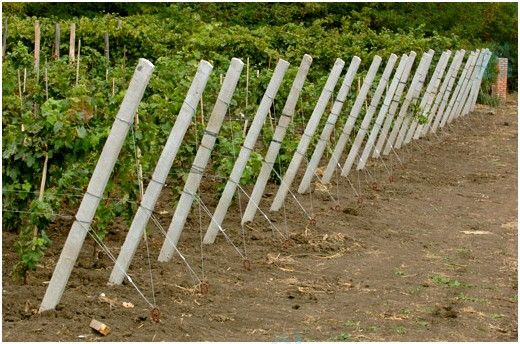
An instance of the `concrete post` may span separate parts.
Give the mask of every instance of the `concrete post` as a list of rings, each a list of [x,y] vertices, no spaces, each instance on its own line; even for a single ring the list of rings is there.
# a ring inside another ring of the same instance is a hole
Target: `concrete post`
[[[340,89],[337,94],[336,99],[322,131],[311,158],[308,164],[304,175],[299,186],[298,191],[300,193],[304,193],[310,190],[312,179],[324,152],[337,120],[342,110],[345,101],[349,92],[356,73],[359,67],[361,61],[359,57],[354,56],[344,79]]]
[[[403,54],[400,59],[400,61],[389,88],[388,89],[384,100],[373,126],[368,139],[361,156],[358,162],[357,170],[360,170],[364,168],[369,156],[371,152],[380,129],[381,129],[384,119],[387,113],[397,88],[399,84],[400,79],[402,78],[403,72],[407,64],[408,58],[407,54]]]
[[[443,52],[439,60],[425,92],[421,101],[420,106],[420,110],[423,115],[426,116],[426,121],[428,122],[430,118],[431,114],[429,113],[443,76],[448,63],[449,58],[451,54],[450,50]],[[407,144],[411,141],[412,137],[415,139],[418,139],[424,125],[419,123],[416,119],[411,124],[405,139],[404,143]]]
[[[71,23],[70,26],[69,48],[69,63],[76,61],[75,60],[75,27],[76,29],[75,23]]]
[[[418,79],[417,84],[411,98],[409,105],[415,106],[417,103],[427,76],[430,64],[434,54],[434,51],[430,49],[427,54],[431,55],[422,75]],[[394,146],[397,149],[401,148],[402,144],[404,141],[406,132],[407,132],[412,122],[412,114],[408,112],[408,109],[404,112],[402,124],[395,141]]]
[[[255,215],[259,205],[267,183],[274,165],[287,129],[290,124],[294,114],[296,105],[313,59],[308,55],[304,55],[290,91],[280,117],[267,152],[263,160],[261,169],[258,177],[256,181],[248,203],[242,218],[242,224],[252,221]]]
[[[34,68],[38,81],[39,77],[40,55],[40,46],[41,36],[40,27],[40,23],[39,21],[35,21],[34,26],[34,30],[35,34],[34,35],[35,39],[34,46]]]
[[[386,141],[388,133],[398,107],[401,101],[402,94],[406,85],[414,62],[417,54],[413,51],[408,56],[406,65],[399,83],[395,92],[394,97],[390,106],[388,112],[377,141],[373,154],[373,158],[377,158],[380,156],[383,146]]]
[[[435,97],[434,102],[429,112],[428,120],[426,124],[421,128],[420,137],[425,136],[431,128],[437,117],[438,110],[442,100],[446,92],[451,79],[455,78],[454,73],[456,74],[460,65],[460,63],[464,54],[464,50],[458,50],[455,54],[448,70],[445,76],[441,86],[438,92]]]
[[[443,127],[446,123],[452,111],[458,96],[464,80],[469,69],[475,57],[475,53],[476,52],[472,51],[467,59],[464,67],[458,80],[457,84],[448,104],[446,110],[443,115],[440,123],[440,127]]]
[[[466,100],[463,106],[460,111],[459,116],[463,116],[470,112],[473,102],[474,95],[480,76],[481,72],[488,56],[488,49],[481,49],[480,61],[478,61],[473,73],[472,79],[467,87],[469,88]]]
[[[270,82],[258,108],[255,116],[253,120],[232,170],[221,197],[213,215],[213,219],[210,223],[203,241],[204,245],[213,243],[218,233],[232,200],[238,184],[245,168],[250,155],[254,148],[256,142],[271,106],[278,91],[284,76],[289,66],[287,61],[280,59],[276,67]]]
[[[109,135],[105,143],[99,159],[91,178],[88,187],[77,212],[72,226],[60,256],[40,307],[39,312],[54,309],[60,300],[71,272],[76,261],[96,211],[98,205],[103,195],[104,190],[109,179],[124,141],[133,122],[133,118],[149,81],[154,68],[153,64],[144,59],[140,59],[130,83]]]
[[[479,50],[479,53],[475,60],[474,65],[473,63],[472,68],[468,74],[462,89],[461,93],[461,97],[459,102],[455,108],[453,118],[455,119],[459,117],[465,106],[474,80],[476,79],[480,66],[484,57],[484,52]]]
[[[188,91],[184,101],[159,158],[151,179],[145,191],[138,209],[132,221],[131,225],[110,276],[109,283],[114,284],[121,284],[123,280],[139,244],[159,197],[182,141],[196,111],[197,106],[208,81],[211,72],[213,68],[209,62],[202,60],[199,65],[197,72]]]
[[[491,51],[488,50],[490,49],[486,49],[487,54],[486,55],[482,68],[480,71],[476,85],[473,91],[471,106],[468,112],[473,111],[476,103],[481,85],[482,79],[489,62],[492,55]]]
[[[55,36],[54,47],[53,58],[54,60],[59,59],[60,55],[60,48],[61,32],[61,28],[59,23],[56,23],[55,26]]]
[[[382,75],[374,94],[369,107],[362,122],[358,132],[342,169],[341,176],[347,176],[358,154],[358,152],[368,131],[373,116],[378,106],[383,93],[384,92],[396,61],[397,61],[397,55],[391,54]]]
[[[291,161],[283,178],[270,209],[270,211],[277,211],[282,207],[283,203],[295,177],[302,160],[305,155],[313,135],[318,127],[321,117],[325,110],[345,63],[344,61],[338,58],[335,63],[327,80],[309,120]]]
[[[393,128],[388,138],[383,154],[388,155],[394,144],[396,140],[409,106],[417,93],[417,90],[421,81],[426,73],[432,57],[429,53],[424,53],[418,66],[415,73],[410,86],[404,99],[400,109],[397,117],[393,125]]]
[[[440,104],[437,110],[431,126],[431,131],[435,133],[445,113],[445,110],[448,104],[448,102],[452,93],[453,87],[463,60],[465,54],[465,50],[461,50],[459,56],[453,61],[454,67],[453,73],[451,74],[445,91],[442,96]],[[435,105],[434,108],[435,111]]]
[[[355,123],[364,103],[378,69],[382,60],[380,56],[376,55],[372,62],[354,103],[343,129],[337,142],[331,157],[322,177],[322,183],[328,184],[332,178],[334,173],[348,140]]]
[[[198,189],[215,143],[223,122],[241,73],[243,66],[243,62],[238,59],[234,58],[231,63],[216,103],[208,122],[205,132],[198,149],[185,185],[168,230],[167,235],[160,252],[158,260],[161,262],[166,262],[171,260],[188,216],[190,212],[194,197]]]

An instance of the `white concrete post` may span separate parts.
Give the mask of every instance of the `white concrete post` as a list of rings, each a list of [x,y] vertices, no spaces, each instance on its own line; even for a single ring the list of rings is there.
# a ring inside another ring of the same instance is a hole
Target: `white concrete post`
[[[230,175],[213,215],[213,219],[209,225],[203,241],[204,245],[213,243],[218,233],[233,198],[234,194],[250,155],[254,148],[256,142],[271,106],[278,91],[284,76],[289,66],[287,61],[280,59],[276,67],[272,77],[255,115]]]
[[[397,55],[391,54],[382,75],[369,106],[364,117],[359,130],[356,136],[342,169],[341,175],[345,177],[349,173],[360,148],[367,133],[374,114],[379,104],[380,100],[390,78],[394,66],[397,59]]]
[[[432,56],[430,57],[426,67],[424,69],[424,73],[418,78],[417,85],[414,92],[412,93],[412,97],[408,106],[413,105],[415,106],[421,93],[424,83],[428,74],[429,67],[434,54],[434,51],[430,49],[427,53]],[[400,149],[404,141],[405,135],[412,121],[412,117],[410,113],[406,110],[403,116],[403,120],[401,126],[394,144],[395,149]]]
[[[482,62],[484,55],[484,51],[479,51],[479,53],[475,60],[471,70],[468,74],[462,89],[461,94],[460,102],[457,104],[453,118],[458,118],[463,110],[465,106],[471,90],[472,85],[478,74],[478,71]]]
[[[471,64],[474,59],[475,55],[475,51],[472,51],[467,59],[456,86],[451,96],[450,100],[442,117],[440,123],[440,127],[444,127],[452,111],[455,104],[456,99],[459,93],[462,86],[463,81]]]
[[[482,82],[483,77],[492,54],[489,50],[490,49],[485,49],[486,54],[477,78],[475,82],[471,91],[472,92],[471,96],[468,109],[465,110],[465,114],[470,112],[474,110],[475,109],[475,105],[477,101],[478,95],[480,90],[480,86]]]
[[[54,309],[60,300],[71,272],[76,261],[102,196],[130,127],[133,123],[133,119],[155,66],[146,59],[140,59],[121,105],[91,178],[88,187],[77,212],[72,226],[60,256],[40,307],[39,312]]]
[[[377,117],[372,128],[368,139],[357,165],[357,170],[363,169],[366,163],[371,152],[378,134],[393,98],[402,76],[408,60],[408,56],[404,54],[400,57],[400,61],[389,88],[388,89],[384,100]]]
[[[420,133],[420,137],[425,136],[431,128],[437,117],[438,110],[442,100],[447,92],[448,85],[451,80],[455,78],[454,74],[456,74],[460,65],[460,63],[464,54],[464,50],[458,50],[455,54],[448,70],[445,76],[442,84],[438,92],[435,97],[434,103],[429,111],[428,121],[422,128]]]
[[[323,129],[307,167],[298,189],[298,193],[304,193],[309,191],[313,177],[324,152],[337,120],[342,110],[345,101],[349,92],[356,73],[359,67],[361,61],[359,57],[354,56],[347,71],[340,89],[337,94],[336,99],[329,115]]]
[[[244,64],[240,59],[233,58],[227,72],[215,104],[196,154],[189,174],[182,192],[158,258],[159,262],[166,262],[171,260],[186,221],[191,209],[192,203],[201,181],[207,164],[209,160],[217,138],[239,79]]]
[[[305,155],[313,135],[318,127],[321,117],[325,110],[345,63],[344,61],[338,58],[335,62],[319,98],[308,122],[294,154],[284,176],[269,211],[277,211],[282,207],[283,203],[295,177],[302,160]]]
[[[184,136],[191,122],[213,67],[209,62],[202,60],[199,65],[197,72],[188,91],[184,101],[157,163],[156,167],[144,194],[138,209],[132,221],[131,225],[110,276],[109,283],[114,284],[121,284],[124,278],[148,223],[165,182]]]
[[[287,129],[290,124],[294,114],[297,101],[298,100],[312,61],[311,55],[304,55],[290,91],[278,122],[267,152],[263,160],[261,169],[253,189],[242,219],[242,224],[252,221],[256,213],[258,208],[267,183],[274,165]]]
[[[393,125],[393,128],[387,140],[385,148],[383,152],[384,155],[388,155],[392,148],[396,140],[409,106],[412,101],[417,93],[417,90],[421,81],[426,73],[432,57],[429,53],[424,53],[417,68],[415,74],[409,87],[400,109],[397,117]]]
[[[385,120],[383,125],[373,152],[373,158],[378,158],[380,155],[382,150],[392,123],[396,112],[399,105],[401,101],[402,94],[407,83],[414,61],[415,61],[416,54],[413,50],[409,55],[407,59],[406,65],[403,71],[402,76],[395,92],[394,97],[390,106]]]
[[[492,52],[487,49],[486,50],[486,55],[482,68],[480,72],[475,86],[473,92],[472,100],[470,104],[470,109],[466,112],[470,112],[474,110],[479,93],[480,88],[483,77],[484,74],[488,64],[492,55]]]
[[[482,68],[488,55],[487,49],[482,49],[479,58],[475,67],[469,85],[468,83],[467,97],[466,97],[462,107],[461,107],[459,112],[459,116],[464,116],[469,112],[471,107],[473,103],[473,99],[476,86],[478,82]]]
[[[335,170],[340,160],[352,130],[365,101],[365,100],[382,60],[380,56],[376,55],[374,58],[364,79],[353,106],[352,107],[346,122],[339,137],[331,157],[322,177],[322,181],[324,184],[328,184],[332,178]]]
[[[450,56],[452,51],[447,51],[443,52],[439,60],[421,101],[420,106],[420,110],[423,115],[426,116],[426,123],[430,120],[431,115],[430,110],[442,79]],[[411,140],[413,136],[414,139],[418,139],[423,128],[424,124],[419,124],[418,120],[414,120],[411,125],[405,138],[404,144],[408,144]]]
[[[441,121],[445,114],[445,110],[448,104],[448,102],[452,93],[453,87],[457,78],[458,72],[462,64],[463,59],[465,54],[465,50],[461,50],[459,56],[453,60],[454,68],[453,72],[450,76],[447,87],[445,91],[442,96],[441,101],[431,126],[431,131],[435,133]]]

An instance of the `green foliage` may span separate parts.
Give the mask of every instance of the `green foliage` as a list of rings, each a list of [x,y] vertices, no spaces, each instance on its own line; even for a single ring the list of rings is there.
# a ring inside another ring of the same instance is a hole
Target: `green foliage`
[[[203,95],[203,104],[185,137],[171,170],[171,187],[179,193],[188,172],[204,129],[200,119],[202,109],[207,119],[220,88],[219,75],[225,75],[231,56],[249,60],[249,88],[246,94],[246,67],[242,74],[229,109],[229,118],[235,119],[224,124],[212,156],[212,168],[207,171],[220,177],[217,187],[220,191],[228,177],[244,139],[243,130],[244,120],[251,122],[278,59],[282,57],[292,63],[271,112],[273,126],[277,122],[301,57],[306,53],[313,55],[313,63],[275,166],[283,174],[293,155],[301,135],[336,58],[343,58],[348,64],[354,54],[363,60],[358,74],[362,77],[375,54],[386,58],[392,53],[400,54],[414,50],[419,54],[427,49],[470,49],[494,41],[493,52],[511,59],[511,79],[516,80],[517,47],[516,32],[516,4],[449,4],[273,3],[268,6],[260,3],[159,3],[59,3],[4,3],[3,8],[8,24],[6,55],[2,66],[3,222],[4,229],[20,232],[16,248],[21,260],[19,268],[23,275],[34,268],[49,243],[45,234],[53,220],[52,214],[78,206],[125,93],[137,59],[144,56],[157,66],[139,108],[139,126],[128,135],[97,212],[93,228],[100,237],[104,237],[114,217],[122,217],[129,223],[138,199],[138,181],[135,163],[135,147],[142,151],[140,160],[146,185],[179,111],[200,59],[206,59],[213,64],[214,70]],[[271,123],[264,125],[259,144],[262,154],[253,151],[240,182],[245,185],[254,183],[261,165],[261,158],[272,137]],[[76,64],[67,61],[69,25],[76,22],[76,37],[81,40],[81,62],[76,85]],[[33,69],[33,25],[36,18],[41,24],[41,58],[39,74]],[[49,158],[46,188],[43,201],[35,201],[46,153]],[[52,60],[55,23],[61,24],[60,59]],[[110,61],[106,60],[103,53],[103,35],[106,31],[110,35]],[[484,97],[494,77],[490,68],[483,83]],[[9,210],[38,211],[35,219]],[[343,108],[353,105],[354,86]],[[45,91],[45,70],[48,78],[48,97]],[[460,12],[472,20],[459,21]],[[308,148],[311,153],[316,141],[316,137]],[[424,120],[424,115],[416,113],[418,121]],[[344,119],[342,115],[336,126],[342,126]],[[317,132],[324,126],[325,115]],[[271,178],[278,181],[274,171]]]

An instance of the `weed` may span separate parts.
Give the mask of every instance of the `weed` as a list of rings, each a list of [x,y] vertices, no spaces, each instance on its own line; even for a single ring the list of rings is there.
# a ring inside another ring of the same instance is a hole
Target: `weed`
[[[351,339],[352,335],[349,333],[347,332],[343,332],[332,338],[332,341],[346,341],[350,339]]]
[[[464,283],[446,276],[440,275],[435,275],[431,277],[431,279],[435,284],[440,285],[445,285],[454,288],[466,288],[471,286],[469,285]]]
[[[403,326],[401,325],[394,327],[394,331],[399,335],[403,335],[407,333],[407,329]]]

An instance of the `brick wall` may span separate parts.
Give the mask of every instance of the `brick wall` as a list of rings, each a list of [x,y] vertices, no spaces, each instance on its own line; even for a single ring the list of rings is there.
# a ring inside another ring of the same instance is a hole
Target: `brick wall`
[[[492,87],[494,95],[502,99],[502,100],[506,100],[507,92],[507,80],[508,62],[508,58],[497,58],[497,65],[498,73],[496,82],[493,88]]]

